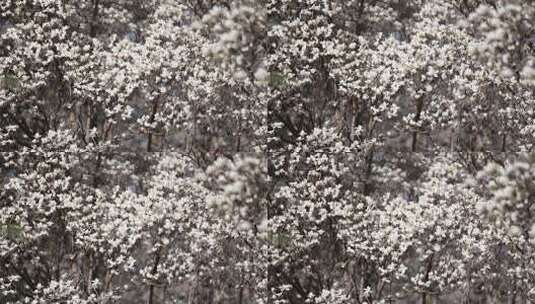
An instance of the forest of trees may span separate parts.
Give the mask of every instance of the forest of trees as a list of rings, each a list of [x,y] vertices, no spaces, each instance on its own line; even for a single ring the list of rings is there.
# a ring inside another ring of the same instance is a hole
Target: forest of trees
[[[535,1],[525,0],[0,0],[0,304],[288,304],[501,303],[520,304],[535,303]]]

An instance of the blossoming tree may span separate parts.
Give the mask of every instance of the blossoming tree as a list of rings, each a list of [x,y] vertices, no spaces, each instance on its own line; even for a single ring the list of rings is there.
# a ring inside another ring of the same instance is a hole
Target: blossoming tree
[[[479,0],[378,1],[364,0],[135,0],[6,0],[0,3],[0,303],[121,303],[281,303],[528,303],[535,300],[534,229],[535,119],[535,6],[531,1]]]

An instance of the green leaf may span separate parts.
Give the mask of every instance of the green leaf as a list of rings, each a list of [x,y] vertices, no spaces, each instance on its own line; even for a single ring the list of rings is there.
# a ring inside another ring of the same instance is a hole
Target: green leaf
[[[281,87],[285,85],[287,81],[287,77],[286,77],[282,74],[277,72],[273,72],[270,74],[269,81],[269,85],[275,88],[277,88]]]
[[[23,235],[24,233],[23,229],[21,225],[14,223],[10,223],[12,224],[5,224],[1,226],[0,227],[0,235],[5,238],[9,239],[13,241],[18,241],[23,239]]]
[[[3,88],[11,90],[16,90],[20,88],[20,82],[18,78],[13,74],[6,74],[2,79],[1,83]]]
[[[268,234],[268,238],[270,242],[271,243],[275,246],[281,248],[279,247],[284,247],[286,248],[291,246],[291,236],[285,233],[274,233],[272,232]]]

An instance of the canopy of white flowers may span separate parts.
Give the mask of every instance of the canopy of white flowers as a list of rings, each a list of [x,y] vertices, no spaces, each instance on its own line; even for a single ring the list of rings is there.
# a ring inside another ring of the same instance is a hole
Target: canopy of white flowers
[[[0,0],[0,303],[21,304],[233,304],[530,303],[535,301],[535,1],[528,0]]]

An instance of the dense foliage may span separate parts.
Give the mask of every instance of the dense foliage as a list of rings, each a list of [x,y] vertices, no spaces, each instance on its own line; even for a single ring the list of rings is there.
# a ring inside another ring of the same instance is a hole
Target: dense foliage
[[[535,2],[524,0],[0,0],[0,303],[73,304],[136,303],[320,304],[383,303],[529,303],[535,299]]]

